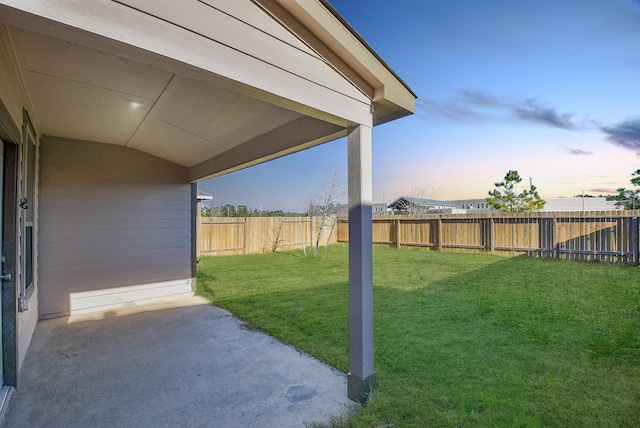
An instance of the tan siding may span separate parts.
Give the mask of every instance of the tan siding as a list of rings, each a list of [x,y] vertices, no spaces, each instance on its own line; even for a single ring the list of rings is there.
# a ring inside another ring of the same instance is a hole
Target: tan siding
[[[111,145],[50,138],[42,143],[40,225],[40,315],[45,315],[91,310],[148,299],[189,292],[191,287],[191,189],[185,168],[133,150]]]
[[[299,50],[306,52],[310,55],[318,57],[320,56],[290,31],[269,16],[254,4],[250,2],[219,0],[203,0],[203,2],[218,10],[219,10],[252,27]]]
[[[214,1],[208,5],[195,0],[184,0],[180,3],[170,0],[158,0],[151,2],[144,0],[123,0],[122,2],[130,5],[138,10],[196,34],[205,39],[237,51],[296,76],[301,76],[305,79],[362,102],[368,101],[356,88],[329,66],[321,57],[253,4],[247,4],[242,7],[225,7],[225,11],[220,10],[220,6],[224,7],[224,2]]]
[[[22,127],[23,117],[23,108],[28,107],[28,101],[20,73],[10,40],[6,25],[0,25],[0,75],[2,78],[2,84],[0,84],[0,98],[9,112],[15,124],[20,128]]]
[[[15,126],[22,131],[24,109],[31,111],[30,103],[27,96],[17,64],[6,25],[0,25],[0,74],[2,82],[0,86],[0,99],[10,114]],[[28,349],[38,317],[38,284],[37,257],[34,261],[34,281],[36,289],[28,302],[29,310],[17,313],[17,330],[18,370],[20,370]],[[20,263],[16,265],[16,285],[20,279],[21,269]],[[36,225],[34,243],[36,249],[38,232]],[[37,123],[33,124],[37,131]]]

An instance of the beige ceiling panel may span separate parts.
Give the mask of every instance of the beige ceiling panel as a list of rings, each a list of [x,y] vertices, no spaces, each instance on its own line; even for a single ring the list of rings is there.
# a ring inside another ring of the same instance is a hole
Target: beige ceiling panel
[[[218,176],[302,150],[345,136],[347,131],[340,126],[308,117],[302,117],[283,125],[227,151],[222,155],[213,157],[191,167],[189,173],[190,181],[200,181]]]
[[[300,114],[220,88],[189,79],[184,79],[166,102],[162,100],[162,107],[155,117],[159,119],[225,148],[231,148],[301,116]]]
[[[225,151],[225,148],[210,142],[200,137],[175,126],[158,119],[147,119],[132,139],[127,146],[161,158],[170,160],[175,163],[188,167],[192,166],[204,160],[220,154]]]
[[[18,59],[22,69],[62,78],[73,81],[149,99],[157,99],[171,78],[173,74],[163,70],[71,43],[16,28],[11,28],[11,34]]]
[[[149,110],[154,100],[131,96],[127,94],[29,71],[23,71],[24,78],[38,121],[40,133],[54,136],[124,145],[131,137]],[[133,98],[144,103],[142,107],[132,107],[128,101]]]

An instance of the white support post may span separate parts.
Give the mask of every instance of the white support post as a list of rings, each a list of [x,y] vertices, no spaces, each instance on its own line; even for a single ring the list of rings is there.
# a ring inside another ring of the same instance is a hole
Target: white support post
[[[372,270],[372,127],[360,125],[348,133],[348,188],[349,210],[349,354],[348,397],[352,400],[362,403],[366,402],[370,393],[375,387],[375,374],[373,364],[373,293]]]

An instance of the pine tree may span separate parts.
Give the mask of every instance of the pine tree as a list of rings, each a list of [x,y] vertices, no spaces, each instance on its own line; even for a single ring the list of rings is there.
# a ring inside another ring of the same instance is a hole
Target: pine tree
[[[502,182],[495,183],[495,189],[488,192],[489,196],[486,200],[492,207],[502,212],[532,212],[541,210],[547,202],[541,199],[535,186],[531,185],[530,189],[524,189],[521,193],[517,193],[517,186],[522,180],[517,170],[509,170],[505,176]]]

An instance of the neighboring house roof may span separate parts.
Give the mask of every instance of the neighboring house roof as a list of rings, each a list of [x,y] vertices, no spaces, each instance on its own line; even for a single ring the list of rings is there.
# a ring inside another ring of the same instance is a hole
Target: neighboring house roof
[[[403,210],[407,209],[412,206],[416,207],[427,208],[436,208],[449,207],[454,208],[457,206],[453,203],[448,201],[443,201],[431,199],[409,197],[405,196],[402,196],[387,205],[388,207],[395,210]]]
[[[189,181],[198,182],[342,137],[355,125],[371,126],[414,113],[416,96],[325,0],[258,0],[238,2],[215,0],[87,2],[83,0],[44,2],[40,0],[3,0],[0,5],[0,21],[9,25],[0,29],[9,34],[28,93],[39,95],[32,98],[35,125],[41,135],[114,144],[135,149],[189,168]]]
[[[201,201],[202,200],[211,200],[213,199],[212,195],[206,193],[198,190],[197,193],[197,200]]]

